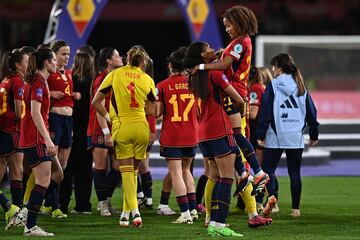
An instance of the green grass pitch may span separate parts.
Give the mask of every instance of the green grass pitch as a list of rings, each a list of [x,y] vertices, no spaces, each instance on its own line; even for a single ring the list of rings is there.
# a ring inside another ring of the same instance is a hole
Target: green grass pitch
[[[247,216],[230,214],[228,220],[232,229],[243,234],[243,239],[269,239],[273,240],[284,239],[294,240],[313,239],[360,239],[360,177],[303,177],[303,188],[301,204],[301,217],[297,219],[290,217],[291,205],[288,177],[280,177],[280,195],[279,200],[280,213],[273,214],[273,225],[250,230],[247,225]],[[54,239],[103,239],[201,239],[209,238],[203,225],[204,216],[200,216],[199,221],[191,225],[170,224],[176,217],[158,216],[155,210],[141,210],[143,221],[143,227],[137,229],[132,227],[123,228],[118,225],[118,216],[100,217],[96,211],[96,195],[92,195],[93,215],[77,215],[69,214],[68,219],[53,219],[49,216],[40,215],[38,225],[51,232],[55,233]],[[18,227],[6,232],[0,229],[0,239],[25,239],[22,235],[23,228]],[[158,205],[161,188],[161,181],[154,181],[153,193],[154,197],[154,208]],[[115,207],[120,208],[121,204],[121,190],[116,190],[112,203]],[[175,200],[175,196],[172,192],[170,205],[174,210],[178,209]],[[4,212],[0,209],[0,226],[5,227]],[[69,208],[73,208],[73,200]],[[9,196],[9,191],[3,191]],[[236,199],[232,199],[233,206]]]

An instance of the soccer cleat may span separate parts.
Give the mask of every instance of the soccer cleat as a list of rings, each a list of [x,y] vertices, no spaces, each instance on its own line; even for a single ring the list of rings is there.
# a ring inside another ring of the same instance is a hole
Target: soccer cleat
[[[265,173],[260,176],[256,177],[253,183],[253,191],[251,193],[252,196],[257,195],[257,193],[264,192],[265,190],[265,186],[266,184],[270,179],[268,175],[268,174]]]
[[[248,171],[247,173],[246,171],[246,176],[242,178],[238,184],[237,183],[237,187],[233,195],[233,197],[240,197],[240,193],[244,192],[245,188],[251,183],[253,182],[253,176],[249,175]]]
[[[264,209],[263,204],[261,203],[256,203],[256,206],[258,214],[262,214]]]
[[[20,209],[20,208],[15,205],[11,205],[10,209],[9,209],[5,214],[6,225],[5,230],[9,230],[11,227],[16,225],[16,220],[18,213],[19,215]]]
[[[206,209],[204,205],[202,204],[197,204],[196,209],[198,213],[198,214],[202,214],[206,212]]]
[[[290,215],[295,218],[297,218],[301,216],[300,211],[299,209],[292,209],[292,211]]]
[[[250,228],[254,228],[262,226],[266,226],[272,223],[272,219],[270,218],[264,218],[260,216],[257,215],[248,221],[248,225]]]
[[[190,211],[190,214],[193,221],[197,220],[199,218],[198,213],[196,209],[194,209]]]
[[[193,224],[193,220],[191,216],[185,217],[181,214],[177,219],[178,220],[176,220],[171,223],[178,224]]]
[[[107,201],[105,199],[104,201],[100,201],[99,203],[100,213],[101,216],[111,216],[111,213],[109,209],[109,205]]]
[[[272,213],[278,213],[280,210],[278,204],[276,203],[272,209]]]
[[[210,236],[218,236],[215,232],[215,227],[211,225],[207,225],[207,234]]]
[[[74,209],[69,212],[72,214],[79,214],[90,215],[93,213],[90,211],[78,211],[75,209]]]
[[[63,218],[67,218],[67,214],[65,214],[59,209],[57,209],[53,211],[52,214],[52,218],[56,218],[59,219]]]
[[[120,226],[124,227],[128,227],[129,225],[129,219],[125,217],[121,217],[123,218],[120,218],[119,223]]]
[[[15,222],[15,226],[22,226],[26,225],[27,222],[28,210],[25,206],[19,213],[16,217]]]
[[[167,216],[171,216],[176,214],[176,212],[171,209],[168,205],[162,206],[160,208],[160,204],[159,207],[157,209],[157,214]]]
[[[29,229],[25,226],[24,231],[24,236],[32,236],[45,237],[49,237],[54,236],[54,234],[49,232],[44,231],[43,229],[37,226],[35,226]]]
[[[47,215],[48,213],[50,215],[52,212],[52,207],[51,206],[47,207],[43,205],[40,207],[40,213],[43,214]]]
[[[139,208],[144,205],[146,204],[147,200],[147,198],[145,197],[141,198],[138,198],[138,206]]]
[[[142,219],[140,215],[138,214],[136,214],[133,218],[133,226],[136,227],[142,227]]]
[[[273,195],[269,197],[266,204],[263,212],[263,216],[266,217],[270,216],[272,212],[272,208],[274,207],[277,202],[277,199]]]
[[[226,227],[219,228],[213,227],[212,232],[214,234],[210,236],[218,236],[233,237],[243,237],[243,235],[235,232],[236,231],[231,230],[230,228]],[[210,235],[209,232],[208,230],[208,234]]]

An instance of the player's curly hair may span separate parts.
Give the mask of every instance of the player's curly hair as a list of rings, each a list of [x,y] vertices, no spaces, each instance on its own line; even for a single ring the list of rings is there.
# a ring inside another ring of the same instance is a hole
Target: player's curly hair
[[[208,87],[208,71],[203,70],[193,73],[189,72],[188,77],[189,88],[191,89],[195,96],[200,98],[202,100],[206,100],[208,96],[209,92]],[[201,54],[204,50],[208,43],[200,42],[194,42],[188,46],[185,56],[184,61],[184,68],[191,69],[200,64],[205,62]]]
[[[258,33],[258,24],[257,19],[255,15],[252,10],[246,7],[242,6],[235,6],[225,11],[223,18],[226,18],[234,27],[239,34],[244,35],[242,34],[247,34],[250,36],[252,36]]]

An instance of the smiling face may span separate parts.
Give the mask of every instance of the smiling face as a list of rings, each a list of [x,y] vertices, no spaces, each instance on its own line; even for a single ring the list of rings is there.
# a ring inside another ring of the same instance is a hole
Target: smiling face
[[[61,69],[68,64],[69,59],[70,55],[70,47],[68,46],[64,46],[58,49],[56,53],[56,57],[58,64],[58,68]]]
[[[203,58],[205,63],[209,63],[215,60],[216,58],[215,52],[214,51],[209,45],[209,44],[205,43],[207,44],[204,44],[203,50],[201,54],[202,58]]]
[[[231,39],[233,39],[239,36],[240,35],[234,24],[231,23],[227,18],[223,18],[223,23],[225,27],[225,31],[227,32]]]

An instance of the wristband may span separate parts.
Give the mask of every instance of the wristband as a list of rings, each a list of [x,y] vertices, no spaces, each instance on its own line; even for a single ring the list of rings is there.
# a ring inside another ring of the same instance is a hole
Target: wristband
[[[205,70],[205,64],[199,64],[199,70]]]
[[[104,128],[102,128],[102,131],[104,135],[106,135],[110,134],[110,131],[108,127]]]
[[[104,117],[108,123],[111,123],[111,119],[110,118],[109,113],[106,113],[106,115]]]

